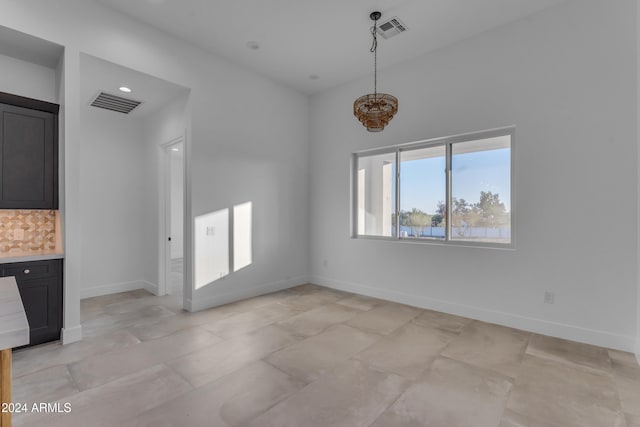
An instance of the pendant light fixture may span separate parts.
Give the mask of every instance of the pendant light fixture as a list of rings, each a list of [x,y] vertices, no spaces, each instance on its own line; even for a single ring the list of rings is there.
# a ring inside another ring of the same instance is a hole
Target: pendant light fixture
[[[370,14],[370,19],[374,21],[374,25],[371,29],[371,33],[373,37],[373,41],[370,52],[374,54],[374,93],[365,95],[358,98],[354,103],[354,114],[362,124],[366,127],[369,132],[381,132],[398,111],[398,99],[391,95],[383,93],[377,93],[377,22],[381,16],[381,12],[375,11]]]

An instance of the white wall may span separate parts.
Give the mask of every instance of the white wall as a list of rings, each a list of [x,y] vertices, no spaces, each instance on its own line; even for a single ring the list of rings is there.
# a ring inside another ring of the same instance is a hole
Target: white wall
[[[50,68],[24,61],[3,55],[0,55],[0,67],[2,78],[0,78],[0,91],[31,98],[54,103],[58,103],[58,86],[55,69]]]
[[[107,9],[93,2],[78,0],[16,2],[11,0],[0,0],[0,24],[64,46],[65,134],[65,205],[66,272],[65,277],[65,328],[78,331],[65,342],[79,338],[79,308],[82,251],[80,219],[85,203],[81,197],[78,180],[82,140],[78,100],[79,56],[81,52],[191,88],[189,129],[186,150],[191,171],[187,180],[190,220],[196,215],[252,200],[254,209],[254,261],[252,265],[194,293],[188,288],[186,302],[189,308],[197,309],[306,282],[308,270],[308,101],[307,97],[272,81],[191,46],[130,18]],[[187,266],[186,279],[191,284],[192,267]],[[186,244],[192,246],[192,235],[185,235]]]
[[[369,134],[352,115],[352,100],[371,90],[372,75],[311,98],[311,270],[313,282],[557,336],[632,351],[636,335],[638,183],[637,177],[636,92],[636,12],[634,0],[598,1],[572,1],[409,62],[379,72],[378,89],[399,97],[399,114],[381,134]],[[350,153],[358,150],[505,126],[516,125],[515,158],[515,251],[404,243],[350,238]],[[555,305],[543,304],[543,292],[555,291]]]
[[[259,292],[268,292],[304,283],[308,281],[308,139],[309,119],[307,98],[292,91],[284,90],[276,84],[266,85],[262,82],[249,80],[240,85],[232,84],[220,88],[215,97],[225,101],[220,103],[199,99],[198,93],[192,92],[193,130],[192,135],[194,146],[191,156],[193,212],[195,216],[249,202],[253,203],[253,264],[193,293],[192,308],[196,309],[253,295]],[[196,125],[198,117],[213,123],[210,128]]]
[[[159,259],[163,256],[159,251],[160,242],[165,242],[160,234],[159,224],[164,224],[164,210],[161,201],[164,182],[160,164],[164,161],[162,145],[184,135],[187,119],[188,89],[185,95],[175,99],[159,110],[145,117],[130,116],[98,109],[85,105],[80,109],[81,127],[80,172],[81,228],[80,232],[82,265],[81,270],[82,298],[144,288],[154,293],[159,293]],[[179,230],[179,241],[183,230]]]
[[[146,219],[144,212],[148,210],[146,193],[151,190],[144,178],[148,173],[152,160],[146,157],[144,148],[145,136],[143,122],[133,117],[87,106],[80,109],[81,131],[79,197],[82,202],[82,208],[80,229],[82,298],[118,292],[145,287],[145,254],[152,250],[151,243],[142,232]]]

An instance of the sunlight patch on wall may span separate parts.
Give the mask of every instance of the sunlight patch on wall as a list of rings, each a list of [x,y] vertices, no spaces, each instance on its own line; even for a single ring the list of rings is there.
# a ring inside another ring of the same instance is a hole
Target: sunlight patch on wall
[[[252,231],[252,201],[233,206],[232,210],[227,208],[195,217],[195,289],[202,288],[229,275],[231,270],[236,272],[252,264],[253,260],[252,245],[253,236]]]
[[[251,264],[252,262],[252,202],[248,202],[234,206],[233,211],[233,262],[234,266],[233,271],[237,271]]]
[[[229,209],[224,209],[202,215],[195,218],[195,289],[201,288],[208,284],[229,274]]]

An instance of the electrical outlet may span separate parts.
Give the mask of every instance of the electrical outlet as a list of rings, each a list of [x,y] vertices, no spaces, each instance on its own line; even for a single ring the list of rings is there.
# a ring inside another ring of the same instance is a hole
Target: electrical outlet
[[[322,264],[324,268],[327,268],[328,266],[328,260],[324,259]]]
[[[214,236],[215,234],[215,227],[213,226],[207,226],[206,229],[206,236]]]
[[[544,294],[544,303],[549,304],[554,304],[555,294],[554,292],[549,291],[545,291]]]

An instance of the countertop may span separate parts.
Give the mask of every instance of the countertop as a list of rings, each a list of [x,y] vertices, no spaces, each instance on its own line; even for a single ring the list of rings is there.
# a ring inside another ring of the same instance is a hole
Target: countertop
[[[64,258],[64,253],[60,251],[53,251],[42,251],[18,252],[14,252],[7,254],[0,254],[0,264],[12,263],[17,262],[23,262],[44,260],[51,259],[59,259]]]
[[[17,347],[29,344],[29,327],[24,309],[17,285],[14,277],[4,277],[0,279],[0,350]]]

